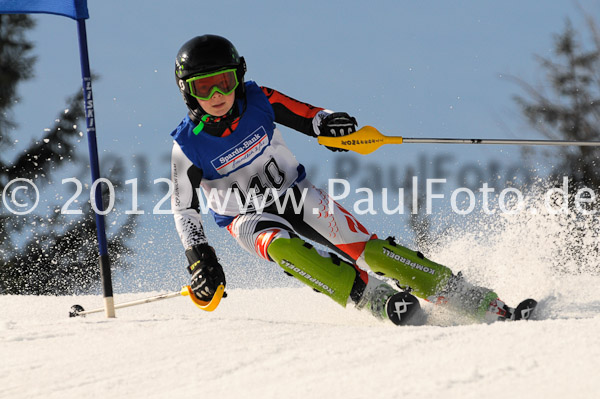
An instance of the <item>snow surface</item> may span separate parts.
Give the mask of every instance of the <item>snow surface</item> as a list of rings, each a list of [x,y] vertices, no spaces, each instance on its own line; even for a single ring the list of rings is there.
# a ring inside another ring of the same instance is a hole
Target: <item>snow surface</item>
[[[184,396],[227,398],[316,397],[339,398],[435,398],[594,398],[600,393],[600,299],[597,293],[599,277],[579,276],[563,282],[559,291],[540,300],[540,320],[487,325],[458,320],[438,308],[424,304],[429,319],[426,326],[398,327],[380,321],[350,306],[345,310],[324,296],[316,294],[307,288],[233,289],[214,313],[200,311],[185,296],[118,310],[116,319],[106,319],[102,313],[76,318],[66,317],[70,308],[75,302],[89,309],[102,306],[101,296],[51,297],[19,296],[0,296],[0,398],[162,398]],[[116,295],[117,303],[138,299],[157,293]]]
[[[596,398],[600,397],[600,282],[597,228],[598,218],[542,215],[538,213],[500,216],[466,225],[424,251],[427,256],[465,274],[474,283],[494,288],[503,300],[513,306],[526,297],[538,298],[537,320],[479,325],[424,302],[423,307],[429,318],[424,326],[395,327],[351,306],[344,309],[326,297],[298,284],[280,287],[270,274],[284,276],[278,268],[263,262],[264,268],[246,267],[245,260],[233,265],[228,295],[213,314],[198,310],[188,298],[180,297],[118,310],[116,319],[106,319],[102,313],[76,318],[67,317],[71,306],[78,303],[88,310],[103,306],[100,295],[49,297],[0,295],[0,398],[168,398],[175,397],[234,398]],[[115,296],[116,304],[152,296],[160,292],[126,292]],[[265,279],[253,289],[242,288],[252,278]],[[227,243],[219,243],[220,249],[227,249]],[[583,240],[578,233],[587,232]]]

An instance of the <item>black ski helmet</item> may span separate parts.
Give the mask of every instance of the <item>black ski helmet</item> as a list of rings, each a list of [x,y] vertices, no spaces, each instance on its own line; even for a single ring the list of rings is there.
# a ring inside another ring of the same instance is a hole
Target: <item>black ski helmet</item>
[[[230,41],[225,38],[220,36],[207,34],[208,35],[197,36],[183,44],[177,54],[175,65],[175,75],[177,84],[192,117],[199,120],[205,113],[200,106],[196,99],[190,94],[188,85],[185,80],[199,74],[215,72],[221,70],[231,68],[235,68],[237,77],[239,83],[235,93],[237,98],[243,98],[244,94],[244,77],[246,70],[246,65],[243,57],[240,57],[235,47]]]

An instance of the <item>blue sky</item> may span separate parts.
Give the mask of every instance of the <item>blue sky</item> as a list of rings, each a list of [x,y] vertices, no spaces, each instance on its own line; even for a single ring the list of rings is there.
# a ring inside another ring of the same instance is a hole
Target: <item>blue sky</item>
[[[175,1],[169,2],[90,0],[87,24],[91,69],[101,77],[93,85],[97,123],[97,133],[101,159],[108,154],[122,158],[128,166],[128,178],[144,177],[149,181],[169,175],[170,132],[186,113],[173,76],[174,57],[182,43],[199,34],[212,33],[229,37],[249,64],[246,77],[317,106],[350,113],[356,117],[360,125],[373,125],[385,134],[418,137],[543,138],[526,124],[511,97],[522,92],[506,76],[513,75],[532,83],[543,83],[534,55],[551,56],[554,35],[563,31],[568,16],[577,28],[582,26],[582,15],[574,2],[473,1],[305,1],[301,2],[265,1]],[[49,127],[67,97],[81,85],[76,25],[71,19],[48,15],[36,15],[37,27],[30,35],[38,57],[35,79],[18,87],[22,100],[15,108],[17,149]],[[522,163],[519,147],[406,145],[387,147],[359,160],[361,173],[371,167],[386,172],[418,165],[420,161],[430,164],[434,156],[447,156],[446,171],[449,177],[467,163],[487,169],[492,161],[503,170]],[[312,139],[283,128],[284,137],[299,160],[307,165],[314,181],[321,186],[335,171],[336,155],[319,146]],[[598,15],[598,1],[580,1],[585,11]],[[143,175],[133,165],[142,156],[150,161]],[[178,246],[174,228],[167,239]],[[80,151],[88,152],[84,139]],[[141,206],[149,211],[155,203]],[[150,214],[142,220],[152,224]],[[356,179],[368,180],[368,174]]]
[[[128,178],[141,177],[139,159],[149,160],[145,176],[148,182],[169,174],[170,132],[178,123],[186,111],[173,78],[173,59],[181,44],[197,34],[214,33],[229,37],[248,62],[248,78],[314,105],[353,114],[361,125],[373,125],[385,134],[418,137],[542,138],[526,124],[512,98],[522,92],[507,76],[515,76],[535,84],[544,82],[534,55],[551,56],[554,34],[562,32],[567,16],[573,20],[576,27],[582,25],[582,14],[572,1],[534,2],[444,1],[417,2],[397,1],[357,2],[353,1],[303,2],[260,1],[223,1],[215,2],[175,1],[166,6],[161,2],[104,0],[88,2],[90,18],[87,22],[91,67],[101,77],[94,84],[98,142],[102,157],[110,153],[131,165]],[[81,85],[75,21],[50,15],[36,15],[39,24],[30,36],[38,56],[35,79],[19,87],[22,101],[16,108],[20,146],[49,127],[66,98]],[[408,145],[387,147],[359,160],[361,166],[385,169],[403,170],[419,164],[419,158],[429,165],[438,154],[446,157],[449,181],[467,163],[490,169],[488,162],[497,162],[503,174],[523,162],[519,147]],[[317,145],[313,140],[283,128],[287,143],[310,171],[320,170],[312,177],[318,185],[326,185],[326,178],[339,170],[336,155]],[[593,14],[600,6],[597,1],[580,2],[585,10]],[[358,172],[357,183],[369,178],[368,173]],[[544,159],[534,166],[549,166]]]
[[[180,45],[192,36],[208,32],[220,34],[231,39],[246,58],[249,69],[247,77],[316,105],[351,113],[363,124],[370,124],[387,134],[430,137],[516,137],[535,135],[523,122],[511,98],[519,89],[503,76],[512,75],[536,82],[540,73],[532,54],[547,56],[552,52],[552,34],[562,31],[567,15],[579,22],[581,15],[571,1],[548,2],[542,6],[528,2],[432,1],[425,4],[405,1],[355,2],[299,2],[290,4],[277,1],[246,2],[226,1],[213,2],[175,1],[168,7],[156,2],[89,1],[88,36],[92,69],[102,77],[94,83],[100,149],[108,151],[151,154],[169,152],[169,133],[185,112],[172,76],[173,59]],[[37,46],[36,78],[20,87],[23,102],[16,108],[22,139],[36,135],[54,119],[56,108],[81,84],[75,23],[69,19],[37,14],[38,26],[30,36]],[[320,161],[329,153],[318,150],[305,139],[290,132],[289,139],[300,159]],[[497,156],[503,149],[487,147],[467,150],[479,158]],[[432,146],[412,149],[385,149],[379,159],[398,151],[403,155],[417,151],[435,151]],[[585,8],[594,12],[599,7],[595,2],[583,2]],[[457,147],[449,151],[465,151]]]
[[[173,78],[173,59],[180,45],[194,35],[215,32],[231,39],[248,62],[248,78],[315,105],[348,112],[356,116],[360,124],[370,124],[387,134],[430,137],[519,137],[536,135],[524,123],[510,97],[520,90],[503,76],[514,75],[531,82],[539,81],[540,72],[533,55],[551,55],[552,35],[562,31],[567,16],[580,23],[581,15],[571,1],[546,2],[543,6],[531,2],[433,1],[429,2],[383,1],[369,3],[341,1],[328,2],[234,1],[205,2],[175,1],[166,8],[162,2],[91,0],[88,5],[91,17],[87,22],[91,67],[101,77],[94,85],[100,149],[127,155],[134,152],[151,156],[167,153],[170,147],[169,133],[181,118],[185,110]],[[58,106],[81,84],[75,23],[70,19],[37,14],[38,25],[30,37],[36,44],[36,78],[20,87],[22,103],[16,108],[22,139],[36,135],[53,121]],[[286,136],[300,159],[319,163],[331,155],[291,131]],[[432,147],[380,149],[378,160],[397,153],[403,155],[417,151],[435,151]],[[498,156],[502,148],[481,147],[467,152],[479,158]],[[598,2],[582,3],[589,11],[598,11]],[[464,147],[454,147],[445,151],[464,151]]]

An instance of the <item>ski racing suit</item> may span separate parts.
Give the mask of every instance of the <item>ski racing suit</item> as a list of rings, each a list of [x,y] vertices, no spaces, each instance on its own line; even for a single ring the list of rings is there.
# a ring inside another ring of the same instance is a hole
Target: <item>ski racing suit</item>
[[[454,298],[448,293],[448,287],[456,285],[457,279],[448,268],[426,259],[420,254],[396,244],[393,239],[380,240],[338,203],[331,201],[327,193],[313,186],[306,177],[304,166],[298,162],[285,143],[276,122],[312,137],[320,135],[320,123],[331,112],[293,99],[275,90],[247,81],[245,85],[245,98],[234,100],[239,115],[214,135],[198,128],[199,124],[187,116],[171,134],[174,140],[171,165],[174,188],[171,204],[177,230],[184,247],[207,243],[199,210],[198,187],[202,189],[206,204],[219,226],[225,227],[240,245],[249,252],[267,260],[276,262],[289,274],[344,306],[351,300],[359,307],[367,306],[377,317],[386,318],[382,302],[396,291],[368,270],[397,281],[398,285],[425,299],[439,303],[454,303],[470,313],[483,317],[488,310],[488,304],[497,299],[497,295],[486,288],[478,291],[477,300],[471,299],[473,292],[469,290],[469,301],[464,295]],[[326,246],[331,252],[317,250],[304,239]]]

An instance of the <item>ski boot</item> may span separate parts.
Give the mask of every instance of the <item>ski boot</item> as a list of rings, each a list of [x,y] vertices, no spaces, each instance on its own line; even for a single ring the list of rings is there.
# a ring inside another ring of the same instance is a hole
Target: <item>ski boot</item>
[[[505,303],[498,298],[491,303],[486,316],[485,321],[490,323],[497,321],[509,321],[528,320],[532,318],[538,302],[532,299],[527,299],[523,301],[515,308],[508,307]]]
[[[474,317],[476,320],[491,323],[496,321],[519,320],[526,320],[530,318],[537,303],[534,299],[528,299],[520,303],[515,309],[508,306],[499,298],[497,294],[490,289],[473,285],[466,281],[460,272],[456,275],[452,275],[444,289],[438,294],[427,299],[435,304],[444,306],[468,315]]]
[[[366,285],[360,279],[354,266],[342,260],[336,254],[319,251],[309,244],[298,238],[278,238],[271,243],[268,249],[269,256],[282,267],[286,273],[293,276],[315,290],[326,295],[344,307],[351,301],[355,301],[357,308],[367,307],[373,315],[381,319],[388,319],[397,325],[413,324],[419,321],[418,315],[422,315],[418,299],[407,292],[399,292],[374,276],[370,276]],[[361,286],[355,284],[358,278],[362,284],[362,288],[354,288]],[[357,299],[353,298],[355,290]]]
[[[364,253],[364,263],[375,273],[395,280],[397,285],[402,289],[410,288],[415,295],[428,301],[467,315],[479,321],[491,322],[499,320],[512,320],[527,319],[535,306],[535,301],[531,300],[524,301],[515,309],[509,308],[499,299],[497,294],[490,289],[473,285],[467,282],[460,273],[455,276],[449,268],[425,258],[420,252],[410,250],[396,243],[394,237],[389,237],[385,240],[373,239],[367,242]]]
[[[389,319],[394,325],[419,325],[424,324],[425,320],[424,314],[416,297],[405,291],[397,291],[386,283],[370,275],[368,283],[356,307],[360,309],[367,308],[376,317],[380,319]]]

